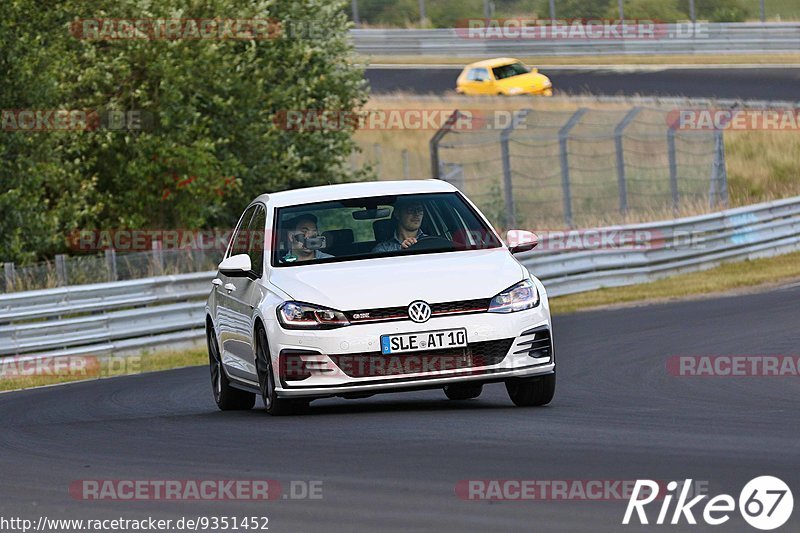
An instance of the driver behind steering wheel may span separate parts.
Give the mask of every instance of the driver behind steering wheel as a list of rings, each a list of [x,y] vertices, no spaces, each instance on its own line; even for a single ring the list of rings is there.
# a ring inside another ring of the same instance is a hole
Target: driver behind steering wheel
[[[388,240],[377,244],[372,250],[372,253],[389,252],[405,250],[417,243],[418,240],[426,236],[420,229],[424,214],[424,210],[421,202],[413,199],[399,199],[396,203],[391,217],[395,229],[392,237]]]

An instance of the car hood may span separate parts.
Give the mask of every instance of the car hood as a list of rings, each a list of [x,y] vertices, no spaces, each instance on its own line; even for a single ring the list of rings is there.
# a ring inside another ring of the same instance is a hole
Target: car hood
[[[489,298],[527,277],[527,272],[504,247],[487,250],[480,250],[400,256],[311,265],[302,265],[272,269],[270,282],[296,300],[341,310],[353,310],[405,306],[416,300],[423,300],[430,303]]]

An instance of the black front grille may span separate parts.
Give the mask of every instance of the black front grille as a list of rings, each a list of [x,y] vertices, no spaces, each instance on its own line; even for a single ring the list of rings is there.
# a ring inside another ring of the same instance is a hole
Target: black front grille
[[[356,324],[361,323],[408,319],[408,306],[392,307],[349,311],[345,311],[346,316],[350,322]],[[487,311],[492,298],[485,298],[483,299],[477,299],[438,303],[430,304],[432,317],[447,315],[483,312]]]
[[[432,315],[443,314],[449,314],[475,312],[483,312],[487,311],[492,298],[488,298],[484,299],[479,299],[431,304]]]
[[[434,372],[489,366],[499,364],[506,356],[515,339],[499,340],[473,343],[464,348],[454,348],[434,351],[384,355],[379,352],[369,352],[349,354],[329,354],[328,357],[347,375],[354,378],[365,377],[394,376],[422,372]]]

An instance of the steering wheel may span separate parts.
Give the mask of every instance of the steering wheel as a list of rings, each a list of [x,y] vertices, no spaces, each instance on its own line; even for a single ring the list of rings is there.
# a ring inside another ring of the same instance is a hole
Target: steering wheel
[[[446,251],[454,250],[455,246],[454,243],[448,239],[437,236],[424,235],[418,239],[416,243],[409,246],[408,249],[419,250],[429,250],[440,249]]]

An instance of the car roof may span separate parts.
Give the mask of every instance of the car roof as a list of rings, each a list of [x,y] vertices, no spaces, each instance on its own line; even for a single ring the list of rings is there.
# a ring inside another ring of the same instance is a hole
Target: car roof
[[[464,68],[493,68],[499,66],[516,62],[519,62],[519,60],[513,58],[505,57],[495,58],[479,61],[468,65]]]
[[[287,206],[343,199],[385,195],[444,192],[452,192],[458,190],[454,186],[441,180],[428,179],[426,180],[379,181],[349,183],[302,188],[264,194],[256,198],[254,202],[268,203],[275,207]]]

